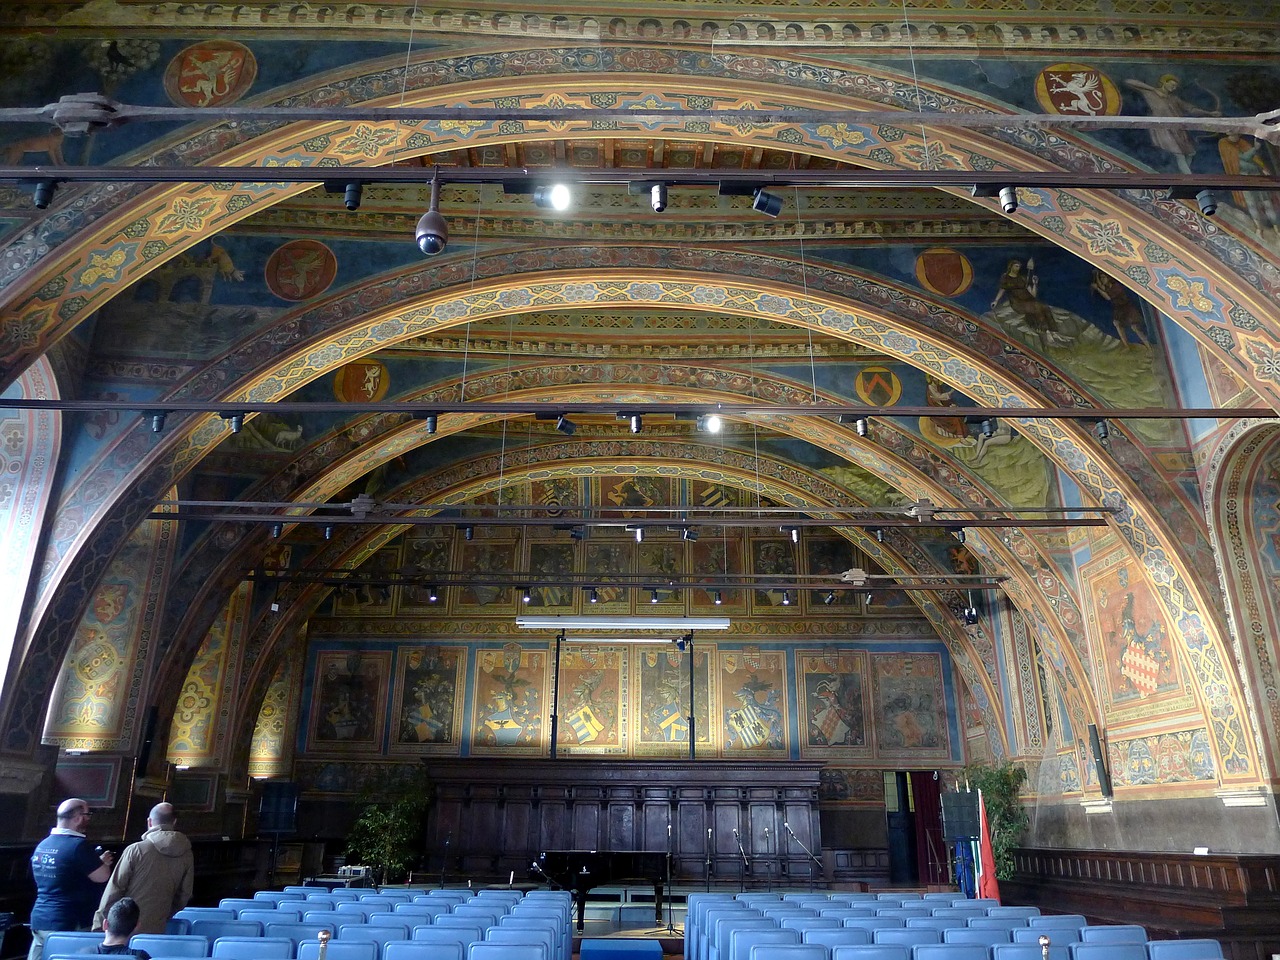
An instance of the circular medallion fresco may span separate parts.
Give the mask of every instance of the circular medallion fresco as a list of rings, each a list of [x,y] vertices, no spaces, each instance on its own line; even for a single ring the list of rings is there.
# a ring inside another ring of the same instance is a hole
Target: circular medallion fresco
[[[389,376],[386,367],[378,360],[362,359],[345,365],[336,372],[334,382],[334,394],[337,399],[344,402],[376,402],[385,396],[389,387]]]
[[[878,365],[864,367],[857,375],[854,386],[857,395],[861,401],[869,406],[891,406],[896,404],[901,397],[903,388],[900,380],[889,368]]]
[[[970,288],[973,278],[972,264],[965,255],[951,248],[929,248],[918,255],[915,264],[915,271],[918,282],[926,289],[933,293],[947,297],[954,297],[964,293]]]
[[[164,87],[171,101],[180,106],[209,107],[222,106],[234,103],[246,94],[256,78],[258,65],[252,52],[242,44],[225,40],[209,40],[187,47],[170,61],[164,76]]]
[[[1096,68],[1081,63],[1065,62],[1046,67],[1036,76],[1035,93],[1037,101],[1046,112],[1074,116],[1109,116],[1118,114],[1121,106],[1120,92],[1109,77]]]
[[[291,301],[301,301],[309,299],[327,290],[335,278],[337,266],[335,254],[324,244],[313,240],[296,240],[285,244],[275,250],[268,259],[265,268],[265,279],[268,287],[275,296]]]

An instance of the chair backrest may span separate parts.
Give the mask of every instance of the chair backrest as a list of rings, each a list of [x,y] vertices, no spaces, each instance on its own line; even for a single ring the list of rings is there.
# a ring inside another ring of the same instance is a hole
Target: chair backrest
[[[1029,927],[1020,927],[1012,930],[1013,943],[1018,944],[1026,943],[1037,944],[1042,936],[1048,937],[1051,944],[1064,946],[1069,943],[1079,941],[1079,929],[1072,927],[1038,929]]]
[[[912,960],[991,960],[990,947],[982,944],[944,943],[940,944],[926,945],[918,945],[911,948]]]
[[[298,901],[305,899],[305,894],[301,893],[297,893],[274,891],[257,891],[254,895],[254,899],[262,901],[270,901],[277,904],[284,902]]]
[[[533,960],[532,954],[533,948],[537,948],[542,960],[551,960],[559,954],[559,939],[548,931],[530,928],[512,927],[492,927],[485,933],[485,942],[522,944],[528,946],[531,952],[530,960]]]
[[[970,928],[1003,929],[1010,930],[1018,928],[1027,927],[1029,918],[1024,916],[986,916],[968,918],[966,925]]]
[[[501,900],[513,904],[519,902],[523,899],[524,894],[520,890],[498,889],[482,889],[476,893],[477,899],[488,900]]]
[[[710,944],[714,955],[709,955],[712,960],[727,960],[732,933],[740,929],[773,929],[777,927],[773,920],[759,916],[740,916],[731,915],[716,917],[711,932]]]
[[[383,914],[371,915],[366,922],[366,927],[397,931],[404,935],[399,939],[409,939],[411,931],[420,921],[414,918],[393,914]]]
[[[878,907],[875,912],[876,916],[898,917],[904,919],[910,918],[927,917],[931,915],[929,906],[893,906],[891,907]]]
[[[1138,925],[1104,925],[1100,926],[1086,926],[1080,930],[1080,941],[1086,943],[1137,943],[1144,944],[1148,942],[1148,936],[1145,927]]]
[[[223,909],[229,909],[235,911],[237,916],[241,910],[249,909],[252,910],[262,910],[267,908],[261,900],[250,898],[224,898],[218,902],[218,908]]]
[[[478,939],[472,932],[464,928],[452,927],[434,927],[415,927],[412,943],[421,942],[430,945],[458,944],[464,951],[468,945]]]
[[[363,917],[368,917],[378,913],[389,913],[393,911],[394,904],[388,901],[343,901],[335,904],[334,914],[358,914]]]
[[[837,946],[870,945],[871,932],[852,928],[839,928],[835,929],[819,929],[805,931],[802,935],[802,943],[819,944],[830,950]]]
[[[220,908],[202,907],[185,907],[174,915],[192,921],[199,919],[236,919],[236,914],[234,910]]]
[[[452,914],[458,916],[468,916],[477,918],[488,924],[496,924],[500,918],[509,912],[505,904],[495,903],[491,905],[484,905],[468,902],[454,907]]]
[[[801,944],[801,936],[797,931],[775,927],[758,929],[733,929],[730,934],[727,960],[749,960],[752,948],[760,944]]]
[[[481,941],[488,925],[478,922],[475,917],[459,916],[448,914],[436,918],[433,922],[434,927],[448,927],[466,931],[470,938],[470,942]]]
[[[827,960],[828,956],[826,948],[817,944],[762,944],[753,946],[749,954],[748,960]]]
[[[442,903],[420,903],[413,902],[397,904],[391,916],[411,918],[432,918],[450,912],[450,905]]]
[[[987,908],[987,917],[1016,917],[1029,918],[1041,915],[1040,908],[1032,906],[995,906]]]
[[[1074,943],[1067,946],[1071,960],[1146,960],[1147,956],[1146,944],[1136,943]]]
[[[65,955],[76,954],[102,943],[104,939],[104,932],[100,931],[61,931],[50,933],[46,936],[44,946],[44,957],[51,957],[58,955]]]
[[[362,891],[359,895],[360,902],[384,902],[393,904],[401,902],[412,902],[416,894],[405,891],[386,891],[366,892]]]
[[[537,945],[514,943],[490,942],[473,942],[468,949],[467,960],[534,960],[538,949]]]
[[[169,957],[202,958],[210,956],[210,943],[205,937],[193,935],[136,934],[130,938],[129,944],[131,948],[144,950],[153,957]]]
[[[295,952],[293,941],[287,938],[243,937],[222,937],[214,941],[212,948],[212,957],[221,960],[293,960]]]
[[[246,936],[263,936],[263,924],[253,920],[228,920],[199,919],[192,921],[191,935],[204,937],[210,942],[221,937]]]
[[[1059,914],[1061,915],[1044,915],[1028,918],[1028,926],[1036,929],[1055,928],[1081,928],[1087,925],[1087,919],[1081,915]]]
[[[868,944],[864,945],[837,945],[832,948],[832,960],[910,960],[909,948],[899,945],[882,944],[884,945]]]
[[[378,960],[381,944],[370,941],[329,940],[326,950],[327,960]],[[297,960],[319,960],[321,941],[308,939],[300,942],[297,947]]]
[[[984,908],[969,906],[957,906],[943,907],[930,907],[930,915],[937,917],[947,917],[967,919],[971,917],[980,917],[986,915]]]
[[[909,929],[916,929],[920,928],[931,929],[938,931],[965,926],[965,918],[943,917],[930,916],[932,917],[917,917],[907,918],[905,926]]]
[[[1186,940],[1166,940],[1150,941],[1145,945],[1150,960],[1217,960],[1223,956],[1220,941],[1209,939],[1188,939]]]
[[[313,887],[304,885],[287,885],[282,887],[282,892],[287,893],[304,895],[304,897],[317,890],[322,888]]]
[[[331,934],[335,933],[335,924],[329,921],[319,922],[298,923],[294,922],[272,923],[267,924],[264,930],[264,935],[271,938],[286,937],[292,940],[296,944],[304,940],[315,939],[321,930],[326,930]]]
[[[955,928],[942,931],[942,943],[947,944],[976,944],[988,947],[998,943],[1012,943],[1011,929],[999,928],[967,928]]]
[[[906,924],[905,919],[892,917],[853,917],[842,920],[843,926],[864,929],[870,931],[892,928],[903,928]]]
[[[296,909],[281,910],[269,909],[262,909],[261,903],[257,909],[239,911],[237,919],[257,922],[262,925],[279,922],[299,922],[304,914]],[[319,911],[307,911],[311,912],[321,912]]]
[[[780,922],[780,926],[787,929],[794,929],[801,932],[814,929],[837,929],[842,926],[839,919],[831,917],[805,916],[807,917],[785,917]]]
[[[1043,955],[1041,947],[1037,944],[1027,943],[1015,943],[1011,944],[996,944],[991,947],[991,951],[993,960],[1042,960]],[[1050,946],[1047,960],[1070,960],[1070,953],[1067,946]]]
[[[465,960],[466,945],[459,941],[433,943],[418,941],[402,941],[385,944],[383,954],[383,960]]]
[[[897,944],[910,947],[918,944],[941,943],[941,931],[928,928],[911,927],[897,928],[881,929],[873,931],[872,942],[876,944]]]
[[[408,931],[395,928],[382,928],[365,925],[350,925],[340,927],[335,942],[366,942],[376,944],[380,955],[382,945],[388,942],[409,940],[411,935]]]
[[[331,898],[336,902],[358,901],[361,893],[357,890],[347,889],[335,889],[328,892],[327,896]]]

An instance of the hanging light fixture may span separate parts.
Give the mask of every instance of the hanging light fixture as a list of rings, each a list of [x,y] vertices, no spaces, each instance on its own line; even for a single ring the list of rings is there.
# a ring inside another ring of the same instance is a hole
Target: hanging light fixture
[[[423,254],[429,256],[437,255],[445,250],[448,240],[448,224],[439,211],[439,195],[440,187],[438,167],[430,184],[431,189],[429,205],[427,210],[418,221],[415,231],[415,242]]]

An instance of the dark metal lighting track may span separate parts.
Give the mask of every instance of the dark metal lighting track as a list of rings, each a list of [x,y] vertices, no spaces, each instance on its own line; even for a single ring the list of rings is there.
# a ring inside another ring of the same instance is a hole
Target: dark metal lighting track
[[[1060,419],[1090,421],[1152,419],[1160,420],[1275,418],[1278,412],[1271,407],[1135,408],[1028,407],[991,407],[881,406],[830,404],[795,404],[723,403],[696,404],[626,403],[624,412],[645,415],[672,415],[678,419],[691,420],[711,414],[734,417],[752,417],[777,415],[855,418],[966,416],[1015,420]],[[54,410],[79,412],[132,411],[149,417],[157,413],[251,414],[268,411],[275,414],[342,413],[397,413],[411,417],[448,414],[487,415],[598,415],[613,418],[619,415],[620,405],[594,402],[423,402],[263,401],[173,400],[157,399],[153,401],[0,398],[0,409]]]
[[[440,184],[498,184],[524,191],[536,184],[561,183],[609,185],[661,182],[669,186],[737,187],[736,193],[755,187],[804,187],[838,189],[973,189],[980,195],[1006,187],[1126,190],[1148,189],[1187,199],[1202,191],[1280,191],[1280,178],[1223,174],[1175,174],[1135,172],[863,170],[817,170],[665,169],[661,171],[563,168],[498,168],[355,166],[298,167],[229,166],[154,167],[150,166],[34,166],[0,166],[0,182],[105,183],[290,183],[294,184],[355,183],[429,184],[438,171]]]

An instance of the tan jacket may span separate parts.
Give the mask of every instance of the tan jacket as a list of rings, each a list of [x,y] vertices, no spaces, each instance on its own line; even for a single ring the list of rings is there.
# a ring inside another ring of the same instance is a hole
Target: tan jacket
[[[163,933],[168,920],[188,903],[192,894],[194,868],[192,848],[188,838],[180,832],[153,827],[145,832],[141,840],[127,847],[115,865],[94,920],[94,929],[100,929],[107,912],[115,901],[126,896],[133,898],[138,904],[141,914],[135,933]]]

